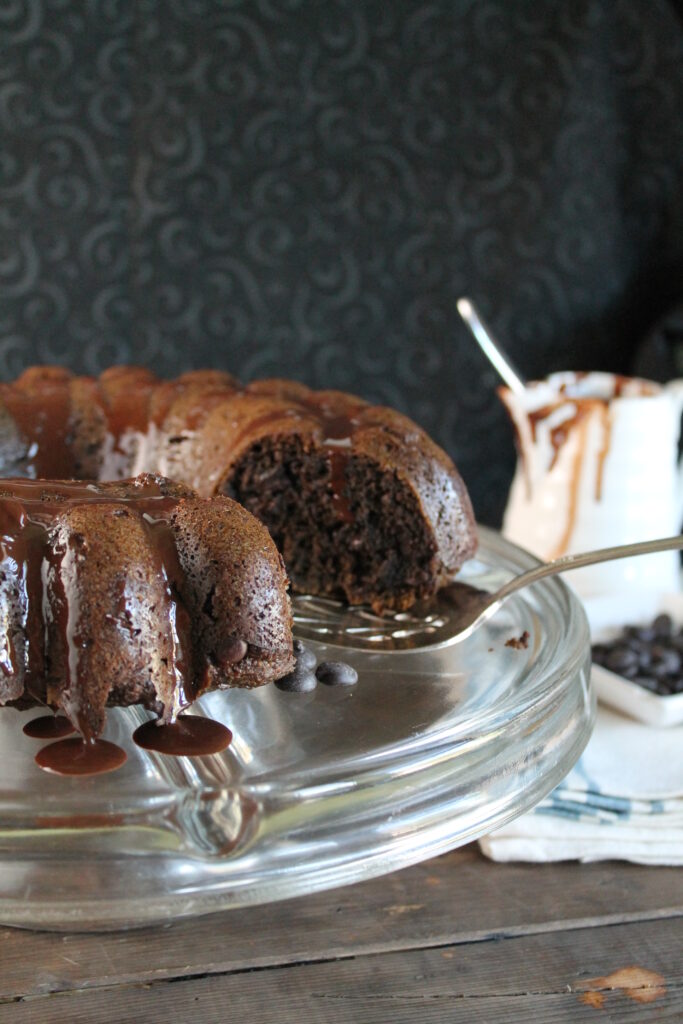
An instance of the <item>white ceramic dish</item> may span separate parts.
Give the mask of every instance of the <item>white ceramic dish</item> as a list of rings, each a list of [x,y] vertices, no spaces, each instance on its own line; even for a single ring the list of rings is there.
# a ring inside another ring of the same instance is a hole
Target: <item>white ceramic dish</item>
[[[649,725],[660,727],[668,727],[683,724],[683,693],[667,696],[660,696],[601,666],[592,665],[592,682],[599,701]],[[653,595],[647,613],[643,614],[642,594],[639,600],[640,613],[632,614],[633,610],[626,602],[615,603],[613,598],[610,603],[603,599],[584,602],[591,628],[592,643],[607,642],[615,637],[626,624],[644,624],[660,613],[668,613],[679,627],[683,625],[683,592],[666,594]]]

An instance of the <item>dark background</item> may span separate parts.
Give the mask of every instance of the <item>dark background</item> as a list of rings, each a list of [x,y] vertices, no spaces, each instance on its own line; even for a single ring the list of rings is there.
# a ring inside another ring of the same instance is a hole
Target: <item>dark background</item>
[[[683,292],[683,25],[680,8],[665,0],[441,0],[429,2],[338,0],[119,0],[8,0],[0,8],[0,375],[10,378],[32,362],[57,362],[91,373],[120,361],[148,364],[162,374],[210,364],[244,376],[289,375],[314,385],[344,388],[401,408],[425,426],[454,456],[468,482],[480,520],[498,522],[514,458],[511,432],[495,397],[496,380],[460,324],[454,303],[463,292],[475,298],[523,372],[532,378],[560,368],[629,369],[641,338]]]

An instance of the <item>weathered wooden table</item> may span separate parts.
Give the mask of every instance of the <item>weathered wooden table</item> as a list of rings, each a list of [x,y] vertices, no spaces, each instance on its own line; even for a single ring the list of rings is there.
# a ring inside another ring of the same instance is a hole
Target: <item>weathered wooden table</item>
[[[217,1024],[236,1019],[246,1024],[303,1022],[411,1022],[454,1022],[683,1021],[683,872],[676,869],[640,867],[626,864],[498,865],[486,861],[472,845],[421,865],[356,886],[281,903],[126,933],[61,935],[0,929],[0,1023],[25,1024],[126,1022]]]

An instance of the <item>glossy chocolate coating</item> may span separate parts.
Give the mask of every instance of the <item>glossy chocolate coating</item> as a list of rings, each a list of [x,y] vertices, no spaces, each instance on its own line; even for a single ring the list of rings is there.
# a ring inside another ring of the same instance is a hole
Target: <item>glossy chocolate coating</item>
[[[94,740],[103,728],[106,705],[145,704],[169,721],[206,689],[219,686],[255,686],[276,678],[292,668],[291,623],[284,569],[265,528],[229,498],[197,499],[186,487],[149,475],[128,482],[94,483],[16,479],[0,481],[0,556],[2,563],[0,699],[22,705],[42,704],[61,709],[83,736]]]
[[[410,419],[338,391],[315,392],[296,382],[273,380],[244,385],[220,371],[198,371],[164,382],[148,370],[116,366],[98,378],[78,377],[61,368],[47,367],[28,370],[13,384],[0,384],[0,474],[17,478],[0,481],[0,528],[3,568],[0,578],[0,702],[61,708],[87,739],[99,736],[107,705],[144,704],[167,724],[204,690],[222,686],[253,686],[285,676],[294,666],[284,566],[266,531],[249,513],[226,497],[238,468],[270,445],[290,440],[319,467],[330,515],[321,528],[345,542],[362,543],[358,493],[359,468],[391,483],[402,500],[403,518],[420,524],[420,586],[409,581],[394,593],[389,583],[380,594],[336,580],[321,583],[320,594],[341,588],[349,601],[368,601],[375,607],[406,607],[447,583],[476,548],[474,522],[465,487],[450,459]],[[385,537],[392,533],[387,489],[383,513]],[[107,483],[59,482],[58,477],[93,479]],[[152,473],[183,482],[176,485]]]
[[[172,381],[160,381],[148,369],[115,366],[97,378],[77,377],[62,368],[45,367],[28,370],[13,384],[0,385],[0,474],[56,477],[73,468],[73,475],[112,480],[144,472],[159,473],[182,482],[204,497],[229,491],[235,467],[252,451],[274,438],[297,437],[306,452],[319,452],[327,464],[327,481],[339,525],[352,527],[354,518],[349,471],[351,459],[362,460],[400,481],[431,539],[431,593],[448,582],[477,547],[473,514],[464,484],[448,456],[416,425],[394,410],[372,406],[359,398],[336,391],[313,391],[299,383],[281,380],[262,380],[243,385],[228,374],[211,370],[189,372]],[[404,592],[393,603],[389,592],[381,600],[386,607],[408,607],[409,599]],[[355,593],[346,593],[348,600],[364,599]],[[428,595],[417,592],[412,600]],[[372,593],[364,598],[374,604]]]

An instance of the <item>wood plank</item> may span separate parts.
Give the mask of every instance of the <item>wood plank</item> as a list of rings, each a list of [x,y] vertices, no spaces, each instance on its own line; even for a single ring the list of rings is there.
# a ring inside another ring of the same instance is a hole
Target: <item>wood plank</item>
[[[444,948],[390,953],[345,960],[165,982],[39,997],[0,1006],[0,1024],[22,1024],[39,1020],[44,1024],[121,1024],[126,1021],[153,1024],[192,1020],[199,1024],[222,1024],[236,1016],[253,1024],[294,1021],[300,1024],[370,1024],[390,1021],[394,1024],[464,1024],[541,1021],[545,1023],[605,1020],[636,1023],[680,1021],[683,1010],[683,965],[680,921],[666,920],[468,943]],[[596,1018],[596,1010],[606,1010],[606,1016]]]
[[[355,886],[285,902],[175,923],[166,927],[108,934],[52,934],[0,929],[0,999],[76,988],[123,984],[292,963],[480,940],[498,936],[668,916],[683,912],[681,874],[675,869],[651,869],[625,864],[498,865],[485,860],[473,845],[413,868]]]

